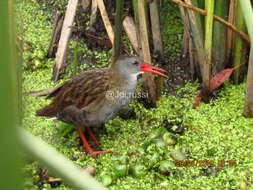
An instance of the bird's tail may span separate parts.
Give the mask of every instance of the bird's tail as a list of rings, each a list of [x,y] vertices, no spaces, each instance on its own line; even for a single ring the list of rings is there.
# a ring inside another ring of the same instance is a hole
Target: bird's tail
[[[49,117],[49,118],[56,117],[57,110],[59,110],[56,108],[58,107],[53,104],[50,104],[48,105],[43,108],[36,111],[36,116]]]

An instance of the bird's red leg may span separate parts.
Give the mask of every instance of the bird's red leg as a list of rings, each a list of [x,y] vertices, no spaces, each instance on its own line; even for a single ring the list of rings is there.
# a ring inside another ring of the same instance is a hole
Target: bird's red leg
[[[77,130],[82,141],[85,147],[85,148],[90,155],[94,157],[98,155],[98,154],[111,153],[115,154],[116,153],[110,150],[100,151],[93,151],[88,142],[86,139],[86,138],[83,132],[82,127],[78,127]]]
[[[100,144],[99,141],[96,137],[92,131],[89,127],[86,127],[87,131],[88,131],[89,135],[94,141],[97,146],[101,145]]]

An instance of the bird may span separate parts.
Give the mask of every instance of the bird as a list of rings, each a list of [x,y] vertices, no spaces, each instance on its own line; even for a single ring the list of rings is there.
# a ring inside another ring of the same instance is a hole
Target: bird
[[[123,107],[129,104],[129,102],[133,99],[137,83],[137,76],[145,72],[159,75],[167,78],[166,70],[152,66],[136,56],[121,55],[111,67],[94,69],[82,72],[60,85],[56,87],[48,94],[47,99],[52,99],[52,102],[48,105],[36,111],[36,115],[49,118],[55,118],[63,122],[75,125],[81,140],[87,152],[94,157],[100,154],[109,153],[116,153],[110,150],[104,150],[94,151],[89,144],[82,129],[87,129],[88,134],[94,141],[97,146],[99,146],[99,142],[93,133],[91,128],[99,128],[107,121],[114,118],[119,110]]]

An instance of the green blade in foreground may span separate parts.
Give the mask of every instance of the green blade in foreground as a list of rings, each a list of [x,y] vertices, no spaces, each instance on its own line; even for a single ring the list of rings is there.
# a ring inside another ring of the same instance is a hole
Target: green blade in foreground
[[[1,88],[0,97],[0,120],[1,124],[0,129],[0,189],[7,190],[18,190],[22,189],[21,164],[19,155],[19,151],[17,141],[16,126],[18,126],[19,121],[19,101],[18,97],[19,93],[18,69],[18,65],[16,61],[15,47],[14,40],[14,21],[13,0],[0,0],[0,50],[0,90]]]
[[[44,142],[23,129],[19,129],[19,134],[21,143],[28,153],[32,156],[37,160],[42,163],[51,171],[60,177],[65,181],[72,187],[79,190],[107,190],[99,183],[92,177],[84,171],[77,167],[70,161],[68,160],[62,155],[53,148],[48,145]]]

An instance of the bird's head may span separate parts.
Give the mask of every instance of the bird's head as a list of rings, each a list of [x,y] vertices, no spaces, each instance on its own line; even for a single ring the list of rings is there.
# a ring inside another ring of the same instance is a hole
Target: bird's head
[[[167,77],[168,76],[164,74],[166,71],[160,68],[149,65],[151,64],[146,63],[138,57],[136,56],[128,57],[124,56],[120,56],[115,64],[117,68],[117,69],[122,75],[135,76],[136,76],[144,72],[155,74],[165,77]]]

